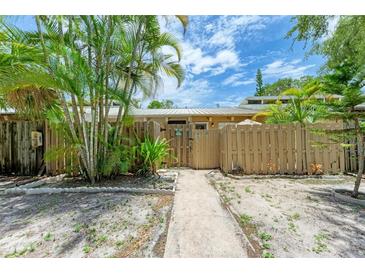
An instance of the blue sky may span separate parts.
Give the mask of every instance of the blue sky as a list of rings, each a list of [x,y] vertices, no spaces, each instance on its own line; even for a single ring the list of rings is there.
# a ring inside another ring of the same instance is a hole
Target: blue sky
[[[304,75],[315,75],[324,61],[323,56],[310,56],[305,59],[305,54],[308,49],[304,49],[303,43],[296,43],[291,49],[292,39],[285,39],[285,35],[292,26],[289,16],[191,16],[190,21],[186,35],[183,37],[180,26],[176,23],[169,23],[165,29],[171,31],[181,39],[184,56],[182,62],[186,70],[186,79],[181,88],[176,89],[173,81],[169,79],[165,80],[164,90],[158,94],[158,98],[172,100],[180,107],[215,107],[218,103],[221,107],[228,106],[237,106],[242,99],[255,93],[255,77],[258,67],[262,70],[264,83],[271,83],[279,78],[286,77],[298,78]]]
[[[183,57],[181,62],[186,72],[186,78],[181,87],[177,89],[175,80],[164,77],[164,84],[155,97],[159,99],[170,99],[179,107],[215,107],[218,103],[221,107],[230,106],[237,106],[242,99],[255,93],[255,75],[258,68],[262,70],[264,83],[271,83],[279,78],[288,77],[298,78],[304,75],[315,75],[324,61],[322,56],[311,56],[305,58],[306,49],[303,48],[303,43],[296,43],[291,49],[292,39],[285,39],[286,32],[292,27],[289,16],[189,16],[190,21],[186,34],[183,35],[181,24],[173,19],[169,19],[167,24],[165,19],[161,19],[162,30],[171,32],[180,39],[183,51]],[[23,16],[15,20],[16,24],[26,29],[35,28],[32,18]],[[147,100],[143,103],[144,107],[151,100]]]

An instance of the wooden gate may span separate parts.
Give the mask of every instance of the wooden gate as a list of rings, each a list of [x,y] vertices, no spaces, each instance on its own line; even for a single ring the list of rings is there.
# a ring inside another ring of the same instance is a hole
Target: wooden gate
[[[171,151],[167,161],[168,166],[187,167],[191,167],[197,169],[219,168],[220,164],[220,146],[219,142],[220,138],[218,129],[198,130],[193,129],[193,125],[167,125],[164,136],[169,142]]]
[[[193,130],[192,135],[192,163],[191,167],[198,169],[220,168],[220,135],[218,129],[210,129],[208,130]]]
[[[192,157],[191,152],[191,129],[189,125],[167,125],[163,137],[169,141],[170,148],[171,150],[167,162],[168,166],[172,166],[185,167],[191,166]]]

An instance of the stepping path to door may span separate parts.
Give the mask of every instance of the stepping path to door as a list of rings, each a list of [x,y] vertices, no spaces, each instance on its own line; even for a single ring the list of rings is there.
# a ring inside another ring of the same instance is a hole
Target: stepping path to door
[[[239,228],[230,214],[222,206],[218,195],[214,188],[209,184],[205,176],[208,171],[202,170],[180,169],[179,174],[171,220],[169,227],[164,257],[178,257],[182,258],[197,257],[207,258],[208,257],[247,257],[244,241],[241,239]]]

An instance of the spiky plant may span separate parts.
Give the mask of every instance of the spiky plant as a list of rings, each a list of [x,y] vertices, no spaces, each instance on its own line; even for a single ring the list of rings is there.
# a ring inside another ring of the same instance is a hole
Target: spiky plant
[[[152,140],[151,138],[147,137],[144,141],[139,144],[138,149],[138,153],[141,158],[142,166],[141,171],[145,173],[150,173],[158,176],[157,171],[161,164],[164,160],[169,154],[169,149],[170,151],[169,145],[167,140],[165,139],[156,138],[156,140]]]

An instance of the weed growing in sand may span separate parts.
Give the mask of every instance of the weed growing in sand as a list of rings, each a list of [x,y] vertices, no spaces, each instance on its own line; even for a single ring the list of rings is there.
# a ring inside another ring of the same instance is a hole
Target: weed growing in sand
[[[294,213],[291,217],[293,218],[291,219],[295,221],[300,219],[300,214],[296,212],[297,213]]]
[[[264,250],[262,257],[265,258],[274,258],[274,255],[272,253],[265,251]]]
[[[246,186],[245,188],[245,192],[248,193],[252,193],[252,191],[249,186]]]
[[[262,241],[262,248],[264,249],[262,255],[263,258],[274,258],[274,255],[266,250],[269,250],[271,248],[271,244],[268,242],[272,239],[272,235],[266,232],[263,231],[258,234],[258,235]]]
[[[84,250],[82,251],[86,254],[90,253],[91,249],[91,247],[87,245],[85,245],[82,250]]]
[[[260,232],[259,235],[260,239],[264,241],[268,241],[272,239],[272,235],[266,232]]]
[[[14,258],[24,256],[27,254],[35,251],[35,247],[33,243],[22,249],[23,250],[18,251],[15,249],[12,253],[8,254],[5,255],[5,258]]]
[[[106,242],[108,238],[107,237],[106,235],[100,235],[100,237],[99,235],[95,241],[94,241],[96,245],[96,246],[100,246],[102,243]]]
[[[118,240],[117,242],[116,240],[116,245],[117,249],[121,249],[123,246],[124,245],[124,241]]]
[[[244,225],[248,225],[250,222],[251,224],[251,222],[253,218],[250,216],[246,214],[241,214],[243,215],[240,215],[239,219],[241,224]]]
[[[76,233],[79,233],[81,230],[83,226],[82,224],[76,224],[74,227],[73,231]]]
[[[232,198],[227,196],[224,194],[222,194],[222,198],[224,203],[228,205],[229,205],[231,200],[232,200]]]
[[[318,254],[322,253],[323,252],[328,251],[328,248],[326,242],[328,240],[328,236],[325,233],[321,232],[315,235],[314,234],[314,239],[315,245],[312,249],[312,251]]]
[[[52,240],[52,235],[49,231],[43,238],[45,241],[49,241]]]
[[[291,220],[288,224],[288,230],[293,232],[296,233],[297,231],[297,227]]]

